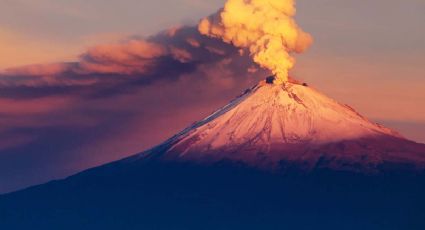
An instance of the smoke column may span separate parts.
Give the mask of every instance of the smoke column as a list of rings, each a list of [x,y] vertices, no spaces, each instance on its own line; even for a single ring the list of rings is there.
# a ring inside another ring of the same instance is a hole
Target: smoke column
[[[288,72],[295,66],[295,60],[290,53],[301,53],[307,49],[311,44],[313,40],[310,34],[303,31],[297,24],[294,19],[296,12],[294,0],[228,0],[224,8],[215,14],[207,18],[202,19],[198,26],[200,33],[212,37],[221,38],[225,43],[230,43],[239,48],[244,49],[248,49],[254,61],[262,67],[270,70],[276,77],[275,84],[282,84],[288,80]]]

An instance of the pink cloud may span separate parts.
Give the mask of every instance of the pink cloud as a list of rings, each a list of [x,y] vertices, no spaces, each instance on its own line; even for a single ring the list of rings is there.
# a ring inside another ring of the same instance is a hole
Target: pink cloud
[[[173,57],[177,60],[183,63],[185,63],[189,62],[193,60],[192,54],[187,51],[187,50],[180,48],[172,46],[170,47],[170,51]]]
[[[62,73],[70,68],[69,64],[65,63],[55,63],[51,64],[38,64],[30,65],[14,68],[12,68],[6,69],[5,73],[16,75],[47,75],[51,76],[52,75],[56,75]]]
[[[129,74],[144,73],[154,66],[156,57],[157,58],[164,56],[168,54],[167,48],[162,45],[142,40],[133,40],[123,44],[117,44],[101,45],[90,48],[87,52],[82,55],[82,60],[80,63],[81,71],[88,73],[118,73]]]
[[[189,38],[185,41],[187,41],[187,43],[194,47],[198,48],[201,47],[200,41],[199,43],[196,39],[193,38]]]

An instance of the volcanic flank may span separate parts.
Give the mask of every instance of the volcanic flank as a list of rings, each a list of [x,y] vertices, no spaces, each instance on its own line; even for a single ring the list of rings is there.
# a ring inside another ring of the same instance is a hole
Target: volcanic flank
[[[157,147],[129,158],[91,169],[61,181],[56,181],[0,197],[0,229],[156,229],[162,230],[179,229],[198,230],[237,229],[346,229],[350,230],[403,229],[423,229],[425,225],[425,186],[424,181],[425,145],[408,141],[392,130],[371,122],[350,108],[327,97],[308,86],[291,81],[281,83],[268,79],[251,88],[227,105],[203,120],[187,128]]]
[[[269,78],[250,89],[227,105],[203,120],[189,127],[157,147],[135,157],[158,157],[169,160],[188,161],[206,163],[213,163],[225,160],[244,163],[248,165],[265,169],[280,170],[288,165],[294,165],[305,170],[324,167],[339,170],[347,170],[373,172],[377,172],[387,165],[410,165],[412,169],[422,169],[425,164],[425,146],[406,140],[399,133],[368,120],[349,106],[337,102],[310,87],[292,80],[282,84],[273,83],[273,79]]]

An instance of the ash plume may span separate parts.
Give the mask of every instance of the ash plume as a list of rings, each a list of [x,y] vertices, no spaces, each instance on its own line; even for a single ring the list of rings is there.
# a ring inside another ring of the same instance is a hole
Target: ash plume
[[[278,84],[288,81],[288,71],[294,67],[295,60],[291,53],[301,53],[309,47],[313,40],[311,35],[303,31],[297,24],[294,18],[296,13],[295,4],[295,0],[228,0],[223,8],[215,14],[200,21],[198,29],[201,33],[208,36],[222,39],[225,43],[230,43],[239,48],[248,50],[254,61],[262,67],[270,70],[276,77],[275,83]]]

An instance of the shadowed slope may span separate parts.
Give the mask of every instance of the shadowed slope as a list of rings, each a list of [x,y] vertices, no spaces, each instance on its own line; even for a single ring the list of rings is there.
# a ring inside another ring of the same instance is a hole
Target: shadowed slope
[[[391,174],[371,175],[325,170],[314,170],[307,174],[296,170],[289,170],[284,174],[261,171],[237,163],[221,162],[209,166],[142,159],[131,163],[119,162],[91,170],[62,181],[54,182],[5,196],[0,196],[0,228],[5,229],[158,229],[164,230],[175,229],[203,229],[207,230],[226,229],[342,229],[352,230],[365,229],[395,229],[423,229],[425,222],[424,176],[416,174]]]

